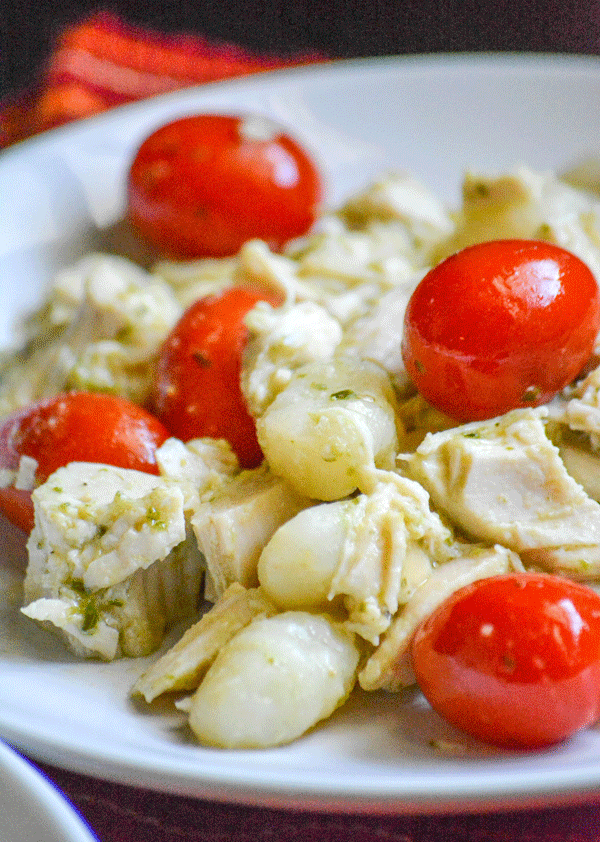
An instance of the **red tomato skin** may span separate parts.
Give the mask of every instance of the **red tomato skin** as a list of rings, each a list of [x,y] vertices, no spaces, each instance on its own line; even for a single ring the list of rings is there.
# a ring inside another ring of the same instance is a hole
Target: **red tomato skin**
[[[504,748],[533,749],[555,744],[596,722],[600,716],[600,596],[583,585],[550,574],[516,573],[480,580],[457,591],[420,624],[413,638],[411,650],[413,667],[421,690],[433,708],[450,723],[481,740]]]
[[[322,197],[321,175],[309,156],[296,141],[283,132],[275,133],[267,139],[256,139],[244,133],[245,119],[236,116],[203,114],[182,118],[157,129],[140,146],[131,165],[128,178],[128,219],[143,238],[164,255],[175,258],[222,257],[235,254],[246,241],[253,238],[263,239],[275,250],[279,250],[286,242],[307,232],[315,220]]]
[[[165,427],[147,411],[123,398],[102,393],[68,392],[35,403],[8,416],[0,428],[0,468],[16,469],[23,454],[37,460],[36,483],[42,483],[58,468],[74,461],[98,462],[158,474],[155,451],[170,436]],[[9,487],[0,489],[0,510],[14,523],[29,532],[33,524],[33,509],[29,493]]]
[[[600,326],[600,294],[593,273],[579,258],[562,248],[545,242],[526,240],[504,240],[475,245],[456,253],[432,269],[414,291],[406,309],[402,353],[407,372],[419,391],[429,403],[459,421],[481,420],[497,416],[515,408],[544,404],[578,375],[591,355]]]
[[[218,295],[205,297],[194,303],[184,314],[164,343],[158,363],[154,389],[154,408],[157,416],[173,435],[185,441],[195,438],[209,437],[228,440],[244,469],[259,466],[263,458],[257,439],[254,419],[249,414],[241,389],[240,381],[242,356],[248,334],[243,319],[259,300],[267,300],[276,306],[281,301],[256,291],[241,287],[233,287]]]
[[[13,524],[28,534],[33,529],[34,523],[34,511],[31,496],[31,492],[10,487],[0,488],[0,512]]]

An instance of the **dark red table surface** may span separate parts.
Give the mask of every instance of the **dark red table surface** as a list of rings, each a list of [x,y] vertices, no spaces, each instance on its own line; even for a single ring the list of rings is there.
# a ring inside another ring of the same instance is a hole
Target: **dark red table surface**
[[[37,765],[66,794],[102,842],[598,842],[600,838],[600,799],[590,804],[549,809],[464,815],[409,815],[391,816],[334,814],[268,809],[231,804],[223,804],[165,794],[98,780],[45,765]]]

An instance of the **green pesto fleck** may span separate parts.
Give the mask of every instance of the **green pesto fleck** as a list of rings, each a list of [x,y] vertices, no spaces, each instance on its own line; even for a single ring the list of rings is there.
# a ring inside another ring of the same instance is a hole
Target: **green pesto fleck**
[[[538,229],[537,234],[538,238],[543,239],[549,238],[552,234],[552,229],[549,223],[545,222],[540,225]]]
[[[94,599],[90,597],[85,603],[83,611],[82,631],[86,632],[94,630],[100,620],[98,608]]]
[[[150,506],[147,510],[146,515],[146,520],[153,529],[162,530],[166,529],[166,525],[159,512],[154,506]]]
[[[133,334],[133,330],[132,325],[125,325],[118,330],[116,334],[116,339],[120,342],[127,342],[131,340]]]
[[[473,185],[472,194],[481,198],[487,198],[490,194],[490,189],[488,185],[482,182],[477,182]]]
[[[357,397],[356,393],[350,389],[343,389],[338,391],[331,394],[330,397],[333,400],[345,400]]]
[[[82,579],[77,578],[66,582],[65,584],[72,590],[81,595],[85,595],[85,587]]]

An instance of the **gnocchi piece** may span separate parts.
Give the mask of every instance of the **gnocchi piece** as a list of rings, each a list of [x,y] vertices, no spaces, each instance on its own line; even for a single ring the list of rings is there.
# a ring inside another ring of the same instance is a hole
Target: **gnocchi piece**
[[[201,743],[226,748],[265,748],[290,742],[333,713],[347,698],[355,682],[359,653],[353,635],[324,615],[315,615],[303,612],[286,612],[272,617],[257,619],[247,626],[222,648],[191,700],[189,715],[190,726]]]
[[[305,509],[278,529],[262,551],[258,563],[258,576],[261,586],[280,607],[287,610],[300,609],[322,611],[330,609],[332,579],[340,561],[340,557],[348,531],[348,511],[355,506],[353,501],[329,502]]]
[[[296,370],[288,385],[275,399],[257,422],[258,439],[264,454],[273,472],[285,478],[300,493],[315,500],[332,501],[348,496],[356,489],[365,490],[372,487],[374,468],[393,468],[397,441],[395,411],[396,403],[389,375],[375,363],[344,357],[334,357],[331,361],[306,365]]]
[[[263,588],[282,609],[334,610],[341,601],[348,615],[347,626],[376,645],[403,600],[428,577],[434,562],[446,561],[452,552],[451,534],[429,508],[426,497],[414,482],[392,475],[394,481],[380,482],[371,494],[357,496],[347,500],[321,504],[305,510],[280,527],[263,550],[258,563],[258,577]],[[429,538],[426,551],[418,542],[425,536]]]

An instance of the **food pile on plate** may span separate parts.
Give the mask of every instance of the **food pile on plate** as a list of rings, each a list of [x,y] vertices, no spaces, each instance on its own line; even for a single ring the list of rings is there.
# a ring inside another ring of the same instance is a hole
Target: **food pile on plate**
[[[538,393],[490,417],[461,418],[418,386],[421,362],[404,340],[406,304],[432,268],[473,244],[518,240],[558,246],[583,261],[593,278],[600,278],[600,204],[550,174],[521,169],[498,176],[466,175],[461,209],[453,212],[410,175],[389,173],[281,248],[252,237],[232,256],[159,260],[148,270],[121,256],[94,253],[58,273],[43,305],[22,322],[20,350],[6,355],[0,387],[1,414],[12,419],[32,405],[81,392],[119,397],[155,415],[164,426],[143,466],[116,465],[93,458],[68,461],[39,482],[38,460],[25,454],[2,471],[3,487],[28,495],[34,507],[22,612],[61,635],[76,655],[107,660],[160,653],[131,690],[148,701],[172,692],[201,743],[226,747],[269,747],[296,739],[343,704],[356,684],[368,691],[400,691],[416,683],[412,647],[415,631],[446,599],[463,587],[499,574],[550,573],[594,587],[600,576],[600,373],[595,366],[595,337],[568,383],[538,406]],[[175,378],[193,310],[196,325],[211,322],[214,338],[192,351],[200,383],[193,399],[185,391],[190,369]],[[235,368],[219,367],[224,356],[215,325],[234,311],[243,336]],[[228,419],[227,394],[238,388],[251,424],[249,435],[237,408]],[[195,435],[191,418],[225,419],[228,425]],[[165,652],[165,633],[183,621],[189,626],[181,639]]]

